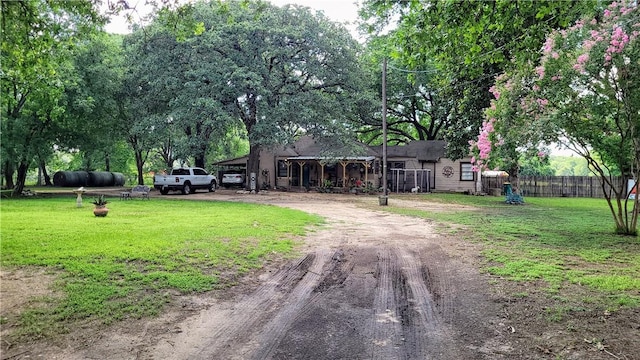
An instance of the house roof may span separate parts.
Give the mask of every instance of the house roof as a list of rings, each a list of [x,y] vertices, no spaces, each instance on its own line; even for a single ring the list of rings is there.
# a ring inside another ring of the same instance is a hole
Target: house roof
[[[292,149],[296,152],[297,156],[317,158],[344,158],[371,157],[380,156],[377,152],[370,147],[364,144],[355,141],[348,143],[329,144],[317,142],[309,136],[302,137],[292,145]]]
[[[441,140],[428,140],[424,141],[413,141],[405,145],[387,146],[387,158],[415,158],[420,161],[429,162],[438,162],[441,158],[445,156],[446,150],[446,142]],[[375,146],[375,150],[382,156],[382,146]]]
[[[339,159],[362,161],[370,161],[377,157],[382,157],[382,146],[375,146],[371,147],[364,144],[344,144],[331,147],[327,154],[327,147],[315,141],[309,135],[301,138],[290,146],[281,146],[270,150],[276,157],[285,157],[290,160]],[[387,146],[387,158],[413,158],[425,162],[438,162],[440,158],[445,157],[446,149],[446,142],[439,140],[430,140],[426,141],[413,141],[405,145]],[[249,156],[244,156],[237,158],[218,162],[213,164],[222,166],[237,165],[246,165]],[[359,148],[360,151],[354,150]]]

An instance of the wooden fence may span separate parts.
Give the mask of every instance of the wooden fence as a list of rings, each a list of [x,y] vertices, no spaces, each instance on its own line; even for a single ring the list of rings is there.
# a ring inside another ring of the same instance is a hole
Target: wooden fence
[[[523,196],[536,197],[581,197],[604,198],[604,193],[598,178],[593,176],[519,176],[519,191]],[[498,177],[482,177],[483,192],[488,193],[495,193],[495,189],[503,189],[503,183],[509,179]],[[616,187],[621,186],[624,182],[623,177],[614,177],[613,181]],[[605,191],[609,191],[608,185]]]

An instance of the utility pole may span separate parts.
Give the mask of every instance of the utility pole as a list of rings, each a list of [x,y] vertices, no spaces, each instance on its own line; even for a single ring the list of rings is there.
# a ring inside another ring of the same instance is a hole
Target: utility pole
[[[388,205],[387,176],[387,123],[386,119],[387,111],[386,83],[387,61],[386,56],[383,60],[382,69],[382,119],[383,141],[383,163],[382,167],[383,171],[383,195],[380,199],[379,203],[382,207]]]

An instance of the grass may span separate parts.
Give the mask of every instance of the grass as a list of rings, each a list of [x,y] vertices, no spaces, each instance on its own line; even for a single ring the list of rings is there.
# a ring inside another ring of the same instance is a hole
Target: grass
[[[264,205],[220,202],[163,199],[122,201],[111,199],[109,216],[102,218],[93,217],[89,196],[83,208],[76,208],[75,197],[65,196],[51,198],[3,199],[0,203],[1,236],[0,257],[2,268],[38,268],[56,275],[53,294],[35,299],[15,323],[2,314],[0,324],[18,325],[15,335],[33,338],[53,336],[85,322],[107,324],[129,318],[138,318],[158,314],[174,293],[195,293],[228,286],[239,276],[262,266],[271,259],[293,255],[297,238],[322,221],[318,217],[293,210]],[[552,299],[581,299],[573,302],[609,308],[640,306],[640,243],[638,237],[615,236],[611,217],[603,199],[527,198],[524,206],[505,205],[501,198],[429,193],[420,197],[420,201],[475,206],[473,211],[430,212],[389,206],[376,209],[436,220],[450,235],[483,244],[486,271],[502,279],[546,285],[545,290]],[[576,307],[568,304],[550,310],[546,317],[555,322]],[[532,296],[535,286],[526,292],[513,294],[517,299]],[[571,293],[576,288],[585,290]],[[451,227],[445,224],[465,225]]]
[[[298,211],[271,206],[221,202],[160,199],[123,201],[110,199],[108,217],[100,218],[93,215],[89,197],[81,209],[76,206],[75,197],[52,197],[54,198],[3,199],[0,205],[2,235],[0,259],[3,269],[27,267],[42,268],[58,275],[54,288],[57,295],[38,299],[20,318],[17,335],[36,337],[50,337],[84,321],[100,322],[106,324],[128,318],[136,318],[157,314],[170,299],[170,293],[195,293],[228,286],[239,276],[264,265],[266,261],[293,255],[297,236],[303,235],[309,226],[321,223],[321,218]]]
[[[469,196],[456,194],[430,194],[422,196],[421,201],[474,206],[477,210],[472,211],[430,212],[389,207],[388,211],[431,219],[443,224],[451,223],[464,225],[464,231],[452,230],[442,225],[442,230],[470,241],[482,242],[484,246],[485,270],[495,276],[514,281],[543,282],[546,286],[546,291],[552,296],[559,294],[571,296],[571,289],[576,286],[587,289],[596,296],[600,304],[609,308],[624,306],[640,307],[640,242],[638,237],[615,235],[613,221],[605,201],[600,199],[564,198],[526,198],[523,206],[506,205],[502,198]]]

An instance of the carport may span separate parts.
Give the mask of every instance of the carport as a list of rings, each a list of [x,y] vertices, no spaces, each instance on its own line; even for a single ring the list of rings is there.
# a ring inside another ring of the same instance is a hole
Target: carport
[[[236,158],[217,162],[212,165],[216,168],[215,172],[218,178],[218,179],[222,179],[223,174],[228,171],[232,170],[241,171],[246,174],[247,165],[247,161],[248,157],[246,156]]]

